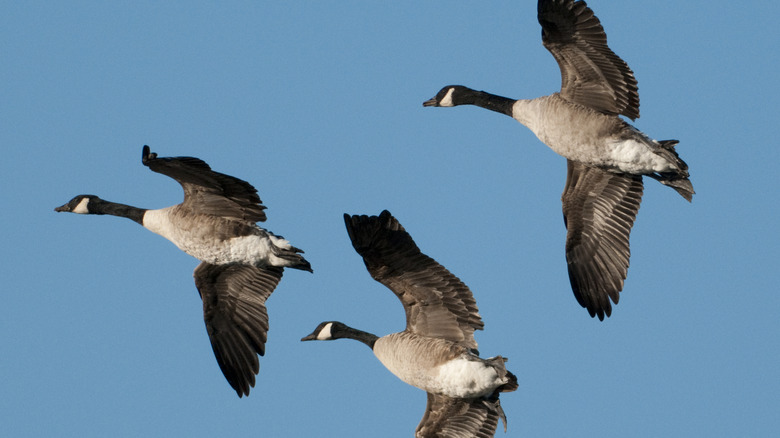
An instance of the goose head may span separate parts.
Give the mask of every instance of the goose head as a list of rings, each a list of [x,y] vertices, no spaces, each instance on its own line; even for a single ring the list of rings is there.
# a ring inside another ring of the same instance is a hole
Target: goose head
[[[435,97],[422,103],[424,107],[453,107],[458,105],[473,104],[475,100],[474,97],[476,92],[468,87],[457,85],[448,85],[440,90]]]
[[[83,194],[75,197],[65,204],[54,209],[57,212],[68,212],[80,214],[101,214],[97,207],[105,201],[94,195],[83,195]]]
[[[360,330],[355,329],[337,321],[327,321],[319,324],[315,330],[310,334],[300,340],[305,341],[318,340],[322,341],[340,339],[350,339],[358,341],[368,346],[372,349],[379,336]]]
[[[340,322],[334,321],[327,321],[319,324],[315,330],[310,334],[301,339],[301,341],[320,340],[333,340],[348,337],[346,336],[351,330],[351,328]]]

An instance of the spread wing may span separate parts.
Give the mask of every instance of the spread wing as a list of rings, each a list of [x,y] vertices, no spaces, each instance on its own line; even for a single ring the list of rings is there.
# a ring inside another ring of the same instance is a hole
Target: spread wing
[[[416,438],[492,438],[495,433],[499,418],[505,418],[502,410],[498,401],[490,402],[482,398],[472,399],[459,399],[427,393],[428,400],[425,413],[416,430]]]
[[[483,324],[471,291],[463,282],[434,260],[422,253],[410,236],[396,219],[386,210],[378,216],[344,216],[347,229],[354,248],[362,257],[371,276],[392,290],[401,301],[406,312],[407,330],[420,335],[446,339],[476,351],[477,345],[473,337],[474,330],[483,329]]]
[[[171,177],[181,184],[185,193],[183,206],[200,213],[255,222],[266,220],[265,209],[256,189],[249,183],[240,179],[214,171],[202,160],[192,157],[171,157],[161,158],[155,153],[151,153],[148,146],[144,146],[142,154],[142,163],[153,171]]]
[[[213,350],[220,368],[228,381],[240,397],[249,394],[250,389],[255,383],[255,376],[259,371],[259,363],[257,355],[264,355],[268,328],[268,317],[265,303],[281,279],[284,269],[275,267],[261,268],[249,265],[215,265],[202,262],[194,272],[195,282],[203,301],[204,319]]]
[[[566,185],[562,197],[564,221],[567,228],[566,249],[569,277],[574,294],[580,304],[588,309],[591,316],[598,315],[600,320],[611,314],[610,297],[617,305],[629,264],[630,251],[629,244],[629,235],[640,206],[643,189],[642,177],[638,175],[618,174],[574,162],[569,160]]]
[[[607,46],[607,37],[598,19],[584,1],[562,0],[538,0],[538,19],[542,27],[542,42],[555,58],[560,67],[562,79],[561,94],[564,98],[607,114],[621,114],[632,119],[639,118],[639,102],[637,82],[632,71],[625,62]]]

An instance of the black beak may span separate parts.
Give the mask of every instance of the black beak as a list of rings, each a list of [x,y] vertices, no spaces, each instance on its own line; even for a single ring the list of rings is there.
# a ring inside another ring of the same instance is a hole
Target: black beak
[[[435,97],[423,102],[423,106],[425,107],[438,106],[438,102]]]
[[[301,338],[301,341],[307,341],[316,340],[316,335],[317,334],[313,333]]]

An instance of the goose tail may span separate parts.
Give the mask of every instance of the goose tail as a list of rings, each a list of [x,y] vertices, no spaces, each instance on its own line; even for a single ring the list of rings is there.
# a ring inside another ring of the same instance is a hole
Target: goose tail
[[[519,388],[517,377],[512,373],[506,369],[505,364],[508,360],[508,359],[501,356],[496,356],[486,360],[490,365],[494,367],[498,374],[500,379],[505,380],[505,383],[497,387],[493,394],[493,397],[498,397],[498,394],[502,392],[512,392]]]
[[[505,362],[509,359],[503,358],[501,355],[485,360],[496,369],[500,378],[507,381],[496,388],[492,395],[483,398],[483,402],[491,410],[497,414],[504,426],[504,433],[507,429],[507,420],[503,409],[501,406],[499,398],[500,393],[505,392],[512,392],[519,388],[516,376],[505,368]]]
[[[303,252],[294,247],[293,250],[284,250],[276,256],[284,260],[289,264],[285,264],[285,267],[302,270],[310,272],[313,272],[311,265],[300,253]]]
[[[299,254],[295,254],[295,260],[293,264],[287,267],[295,269],[304,270],[304,271],[313,272],[311,265],[306,259]]]
[[[301,255],[304,251],[292,245],[281,236],[274,235],[269,232],[269,237],[272,243],[271,248],[275,257],[284,261],[284,263],[280,266],[312,272],[313,271],[309,262]]]
[[[657,153],[676,165],[678,171],[672,172],[657,173],[648,175],[663,184],[669,186],[679,193],[684,198],[691,203],[692,197],[695,193],[692,184],[689,179],[688,165],[680,158],[674,147],[680,142],[677,140],[659,140],[660,148]]]

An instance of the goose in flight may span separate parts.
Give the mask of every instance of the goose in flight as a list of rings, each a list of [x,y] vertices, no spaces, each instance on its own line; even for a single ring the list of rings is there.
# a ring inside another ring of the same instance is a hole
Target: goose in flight
[[[504,367],[505,359],[500,356],[487,359],[480,359],[473,333],[484,327],[472,294],[468,287],[435,260],[423,254],[398,221],[386,210],[378,216],[344,215],[347,230],[354,248],[362,257],[371,276],[394,292],[403,305],[406,315],[406,327],[404,331],[379,337],[335,321],[325,321],[301,341],[351,339],[365,343],[387,369],[406,383],[426,391],[428,399],[425,413],[416,430],[416,437],[493,437],[500,417],[506,426],[506,418],[499,402],[499,393],[517,390],[517,378]]]
[[[633,120],[639,117],[639,99],[633,70],[607,46],[606,35],[598,19],[584,1],[564,0],[538,0],[538,20],[542,28],[542,42],[558,63],[562,78],[561,92],[533,99],[511,99],[457,85],[444,87],[435,97],[424,102],[424,106],[451,107],[461,105],[474,105],[510,116],[527,127],[544,143],[567,160],[567,178],[562,197],[564,223],[567,229],[565,250],[571,287],[579,304],[601,320],[611,315],[610,298],[617,305],[629,264],[629,235],[639,208],[643,191],[642,175],[648,176],[672,188],[690,202],[694,193],[687,166],[674,150],[678,140],[653,140],[618,116],[622,115]]]
[[[142,163],[154,171],[173,178],[180,183],[184,191],[184,201],[180,204],[156,210],[139,208],[104,200],[94,195],[79,195],[54,211],[83,214],[110,215],[128,218],[169,240],[182,250],[201,261],[193,275],[203,303],[205,325],[219,366],[227,380],[239,396],[248,395],[259,369],[257,354],[264,355],[268,328],[268,317],[265,303],[280,281],[285,267],[312,271],[309,263],[300,255],[303,251],[294,247],[286,240],[258,226],[256,222],[266,220],[265,208],[253,186],[240,179],[214,171],[202,160],[192,157],[160,158],[145,145],[142,151]]]

